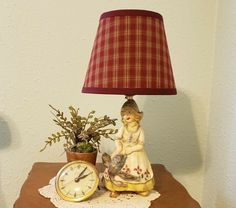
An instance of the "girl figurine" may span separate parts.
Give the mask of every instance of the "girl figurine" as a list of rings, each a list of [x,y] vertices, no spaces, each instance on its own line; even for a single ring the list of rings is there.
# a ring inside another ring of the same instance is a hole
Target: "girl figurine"
[[[112,162],[116,165],[113,167],[120,167],[116,164],[121,157],[123,162],[121,167],[115,175],[111,175],[112,171],[110,169],[115,170],[107,167],[104,173],[105,185],[106,188],[111,191],[110,197],[117,197],[120,191],[130,191],[135,192],[143,196],[147,196],[154,186],[153,172],[149,161],[144,149],[144,134],[143,130],[140,126],[140,120],[142,119],[143,113],[139,111],[138,107],[136,103],[132,98],[128,98],[128,99],[123,105],[121,110],[121,114],[123,125],[119,130],[117,134],[116,142],[116,147],[115,151],[111,154],[111,164]]]

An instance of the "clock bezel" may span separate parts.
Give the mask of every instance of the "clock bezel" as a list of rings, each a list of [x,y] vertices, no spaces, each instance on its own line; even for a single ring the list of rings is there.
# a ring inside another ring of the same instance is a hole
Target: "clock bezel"
[[[97,170],[95,166],[92,164],[88,162],[80,160],[75,160],[77,161],[73,161],[66,164],[59,170],[56,176],[55,185],[56,191],[60,197],[64,200],[72,202],[78,202],[83,201],[90,197],[96,190],[98,186],[99,182],[99,175]],[[59,181],[62,173],[63,173],[65,169],[67,169],[71,166],[75,164],[81,164],[81,163],[85,165],[90,167],[94,172],[96,176],[94,185],[95,184],[90,191],[83,196],[84,197],[73,198],[66,196],[61,190],[59,185]]]

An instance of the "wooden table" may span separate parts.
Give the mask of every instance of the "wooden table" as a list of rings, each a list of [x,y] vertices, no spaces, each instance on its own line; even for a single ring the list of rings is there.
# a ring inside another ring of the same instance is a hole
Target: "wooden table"
[[[32,169],[29,174],[21,189],[19,197],[14,204],[14,208],[55,208],[55,206],[47,199],[42,196],[38,193],[38,189],[48,184],[50,179],[55,176],[58,171],[65,163],[46,163],[38,162],[33,165]],[[157,199],[152,201],[151,208],[200,208],[200,205],[190,196],[185,188],[176,180],[173,177],[165,168],[163,165],[157,164],[152,164],[153,169],[156,183],[155,189],[162,195]],[[99,171],[102,171],[102,166],[98,163],[97,167]]]

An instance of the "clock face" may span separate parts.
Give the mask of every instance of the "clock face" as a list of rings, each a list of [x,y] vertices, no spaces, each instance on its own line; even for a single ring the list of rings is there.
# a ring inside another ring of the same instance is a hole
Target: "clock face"
[[[64,200],[71,201],[80,201],[84,200],[90,196],[95,192],[99,182],[98,173],[94,165],[91,164],[84,161],[74,161],[67,164],[63,167],[61,169],[58,173],[56,177],[56,188],[57,192]]]

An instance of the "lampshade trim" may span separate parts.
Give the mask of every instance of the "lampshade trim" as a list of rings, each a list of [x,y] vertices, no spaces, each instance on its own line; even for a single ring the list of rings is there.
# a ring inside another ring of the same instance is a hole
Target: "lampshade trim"
[[[123,9],[125,10],[115,10],[103,13],[100,17],[100,20],[104,18],[118,16],[143,16],[148,17],[146,16],[157,18],[161,20],[163,20],[163,18],[161,14],[151,11],[146,10],[126,9],[127,10]]]
[[[113,94],[132,95],[176,95],[177,93],[176,89],[174,87],[173,89],[169,88],[168,89],[162,88],[155,89],[149,88],[150,89],[144,88],[106,88],[87,87],[83,87],[82,89],[82,93],[102,94]]]

